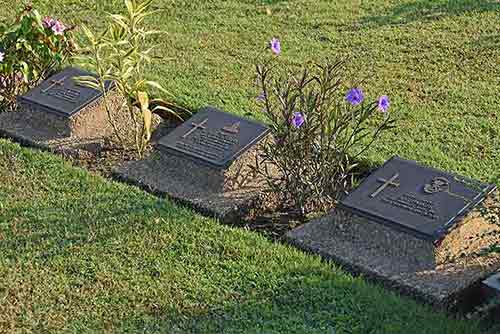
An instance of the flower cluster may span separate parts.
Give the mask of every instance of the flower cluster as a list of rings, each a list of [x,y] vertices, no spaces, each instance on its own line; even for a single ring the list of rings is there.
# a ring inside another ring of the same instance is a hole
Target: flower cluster
[[[355,106],[358,105],[364,101],[364,94],[361,88],[352,88],[347,92],[346,97],[346,101]],[[377,106],[379,111],[385,113],[387,112],[390,104],[388,96],[384,95],[379,97]]]
[[[266,98],[266,96],[264,92],[261,92],[256,98],[257,102],[264,102]]]
[[[355,106],[363,102],[364,98],[364,94],[361,88],[353,88],[349,90],[346,95],[346,101]]]
[[[380,97],[378,101],[378,109],[382,112],[386,113],[388,109],[390,104],[388,96],[384,95]]]
[[[28,4],[19,9],[18,15],[9,23],[0,22],[0,110],[15,110],[17,105],[17,96],[21,95],[46,78],[55,70],[63,65],[67,59],[75,53],[75,45],[72,34],[73,26],[67,26],[61,21],[50,16],[40,17],[40,13],[32,4]]]
[[[305,120],[303,113],[299,112],[294,112],[291,120],[291,124],[296,128],[299,128],[304,124]]]
[[[47,16],[42,20],[43,26],[47,29],[51,29],[55,35],[63,35],[66,28],[64,24],[60,21],[48,16]]]
[[[364,93],[362,89],[358,87],[354,87],[349,90],[346,95],[345,98],[347,102],[354,106],[356,106],[360,104],[364,101],[365,97]],[[291,125],[296,128],[300,128],[305,122],[305,117],[303,113],[299,112],[294,112],[290,120]],[[389,97],[385,95],[379,97],[377,105],[378,110],[383,113],[387,112],[390,106]],[[276,38],[272,38],[269,42],[269,47],[274,55],[280,55],[281,51],[281,44],[280,40]],[[266,99],[265,93],[261,92],[256,99],[259,102],[264,102]]]
[[[355,176],[359,171],[357,166],[363,155],[384,132],[394,127],[394,122],[389,113],[389,99],[387,95],[379,96],[378,100],[366,102],[365,94],[361,87],[344,87],[344,61],[316,63],[309,62],[298,69],[290,67],[278,60],[282,50],[280,40],[274,36],[267,44],[263,61],[256,64],[256,84],[261,90],[256,99],[271,130],[271,139],[263,143],[259,151],[259,166],[253,168],[254,173],[265,180],[266,192],[272,193],[283,208],[288,208],[303,217],[312,212],[329,211],[354,183]],[[378,113],[383,113],[385,117],[377,117]]]

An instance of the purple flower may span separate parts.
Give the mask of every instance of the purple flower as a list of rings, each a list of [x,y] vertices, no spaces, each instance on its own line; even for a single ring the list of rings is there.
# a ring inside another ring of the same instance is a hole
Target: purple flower
[[[5,53],[1,52],[0,53],[0,63],[4,61],[5,57]]]
[[[46,28],[50,29],[54,25],[56,21],[52,18],[50,16],[46,16],[42,21],[43,26]]]
[[[382,97],[381,95],[378,101],[378,107],[379,111],[383,112],[383,113],[387,112],[388,109],[390,104],[388,96],[384,95]]]
[[[281,47],[280,40],[276,38],[273,38],[270,42],[269,44],[272,52],[276,55],[279,55],[281,52]]]
[[[304,124],[305,120],[304,115],[300,112],[294,112],[291,120],[291,124],[296,128],[299,128]]]
[[[52,26],[51,28],[55,35],[62,35],[64,32],[66,28],[63,23],[57,20]]]
[[[49,16],[46,16],[42,21],[43,26],[48,29],[51,29],[55,35],[62,35],[66,29],[65,25],[60,21],[53,18]]]
[[[264,92],[261,92],[256,98],[257,102],[262,102],[266,100],[266,96]]]
[[[364,99],[364,95],[362,89],[360,88],[353,88],[349,90],[346,96],[346,100],[353,105],[357,105],[361,103]]]

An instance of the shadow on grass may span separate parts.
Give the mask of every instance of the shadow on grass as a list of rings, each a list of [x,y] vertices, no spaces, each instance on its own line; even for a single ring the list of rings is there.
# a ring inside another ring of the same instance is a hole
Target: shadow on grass
[[[197,310],[176,313],[173,317],[166,318],[166,314],[137,314],[123,321],[120,330],[127,331],[182,333],[322,333],[434,333],[438,334],[479,333],[478,324],[473,321],[466,323],[461,320],[449,320],[443,313],[435,312],[390,293],[384,292],[380,288],[366,285],[360,280],[341,275],[329,274],[322,270],[303,266],[295,271],[289,271],[283,279],[284,284],[273,290],[249,291],[239,296],[240,298],[217,305],[210,305],[202,313]],[[427,311],[425,317],[421,312]]]
[[[389,25],[402,24],[406,24],[418,21],[423,22],[435,20],[451,16],[458,16],[470,12],[500,12],[500,2],[497,0],[439,0],[435,1],[423,0],[419,0],[411,2],[399,4],[394,7],[387,13],[380,15],[375,15],[364,17],[362,21],[365,24]]]

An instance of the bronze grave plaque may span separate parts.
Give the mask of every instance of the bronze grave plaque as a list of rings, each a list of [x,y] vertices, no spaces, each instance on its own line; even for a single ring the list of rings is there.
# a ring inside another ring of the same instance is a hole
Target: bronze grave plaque
[[[245,152],[259,142],[267,134],[269,130],[265,125],[221,111],[210,107],[202,109],[187,121],[159,141],[158,147],[161,151],[185,156],[195,161],[203,163],[218,168],[226,168],[235,160]]]
[[[370,175],[353,191],[341,202],[341,206],[351,211],[399,230],[403,230],[423,239],[434,241],[439,241],[456,222],[494,190],[495,186],[432,168],[422,166],[413,161],[405,160],[398,157],[394,157]]]
[[[70,117],[99,99],[103,93],[92,88],[79,85],[73,80],[74,77],[83,76],[96,76],[91,73],[78,68],[69,67],[50,77],[24,95],[19,97],[18,100],[21,105],[29,105],[31,109],[35,109],[44,112],[53,113],[65,117]],[[111,82],[108,82],[107,89],[111,88]]]

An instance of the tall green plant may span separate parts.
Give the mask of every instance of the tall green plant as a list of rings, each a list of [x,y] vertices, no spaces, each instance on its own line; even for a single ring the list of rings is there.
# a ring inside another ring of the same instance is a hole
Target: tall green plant
[[[262,145],[262,162],[256,170],[267,182],[268,188],[285,205],[303,215],[312,211],[325,210],[331,207],[340,194],[349,189],[353,180],[353,172],[364,153],[380,136],[383,132],[393,127],[393,121],[388,113],[389,101],[388,96],[382,96],[376,101],[366,102],[362,89],[356,87],[348,89],[344,84],[343,62],[328,62],[311,66],[304,66],[301,70],[288,69],[277,60],[282,50],[279,40],[273,39],[269,45],[273,54],[271,58],[257,63],[257,82],[261,92],[258,98],[262,112],[272,129],[272,138]]]
[[[144,79],[145,66],[152,61],[151,55],[154,47],[146,48],[147,38],[162,32],[151,30],[147,30],[144,22],[147,17],[157,12],[149,10],[153,0],[125,0],[126,15],[108,14],[109,23],[103,32],[96,34],[84,25],[83,30],[88,47],[80,50],[82,54],[76,58],[81,64],[89,68],[96,73],[98,77],[86,76],[77,78],[78,83],[103,91],[105,108],[110,122],[119,141],[125,144],[113,116],[113,108],[106,88],[109,81],[113,82],[116,90],[123,99],[123,104],[119,112],[127,113],[133,124],[135,136],[135,148],[139,156],[143,156],[145,149],[151,137],[152,112],[161,109],[176,115],[174,110],[157,105],[152,111],[149,106],[151,102],[159,102],[159,100],[150,100],[149,89],[153,88],[166,92],[159,83]]]
[[[64,63],[75,51],[75,45],[72,38],[73,27],[68,27],[58,20],[47,16],[42,18],[39,12],[30,5],[24,7],[13,23],[0,23],[0,106],[9,109],[15,109],[17,97],[36,85]]]

